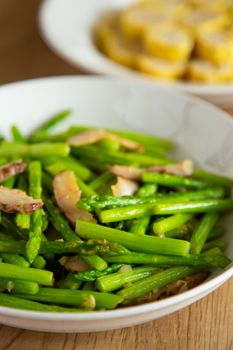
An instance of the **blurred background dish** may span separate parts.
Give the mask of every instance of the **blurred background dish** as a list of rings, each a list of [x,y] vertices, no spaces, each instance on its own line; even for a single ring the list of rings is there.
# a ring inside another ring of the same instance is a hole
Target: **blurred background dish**
[[[81,66],[88,71],[96,73],[122,77],[130,77],[137,80],[148,81],[158,86],[162,85],[167,87],[199,96],[224,108],[233,108],[233,40],[231,20],[232,12],[232,6],[229,0],[206,1],[202,0],[170,0],[166,1],[156,0],[114,0],[110,1],[104,0],[88,0],[82,1],[72,0],[68,2],[64,0],[44,0],[39,16],[39,21],[42,34],[48,45],[64,58],[77,66]]]

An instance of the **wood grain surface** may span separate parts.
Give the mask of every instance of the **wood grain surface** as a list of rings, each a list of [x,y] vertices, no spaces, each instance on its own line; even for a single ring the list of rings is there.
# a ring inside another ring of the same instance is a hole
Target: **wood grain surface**
[[[159,320],[142,325],[126,329],[92,334],[56,334],[26,331],[0,325],[0,350],[129,350],[229,350],[233,350],[233,279],[209,296],[181,311]],[[45,76],[72,74],[81,74],[82,72],[63,61],[50,51],[40,38],[36,23],[36,16],[40,0],[0,0],[0,83]],[[81,2],[86,0],[76,0]]]

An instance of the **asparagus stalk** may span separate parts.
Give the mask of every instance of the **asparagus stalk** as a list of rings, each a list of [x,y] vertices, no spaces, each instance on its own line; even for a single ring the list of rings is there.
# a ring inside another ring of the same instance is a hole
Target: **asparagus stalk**
[[[4,142],[1,146],[0,151],[0,157],[9,157],[13,155],[17,149],[17,153],[20,157],[37,158],[45,157],[50,155],[65,156],[69,155],[70,149],[68,145],[69,144],[63,143],[53,143],[55,144],[47,143],[29,144],[13,143]]]
[[[207,268],[224,268],[231,263],[231,260],[222,255],[207,256],[203,254],[199,255],[192,255],[190,254],[186,256],[162,255],[153,254],[137,253],[130,253],[132,254],[118,255],[114,255],[110,256],[106,255],[103,255],[105,260],[109,263],[135,264],[138,265],[151,265],[160,267],[171,266],[193,266]]]
[[[68,273],[66,277],[59,283],[59,288],[64,289],[76,290],[79,289],[82,284],[82,281],[77,280],[74,274],[72,273]]]
[[[44,288],[40,288],[38,293],[34,295],[22,293],[24,294],[19,294],[20,297],[27,299],[49,303],[53,303],[65,305],[70,305],[74,306],[81,307],[86,304],[87,300],[91,297],[93,300],[93,306],[96,306],[96,309],[113,309],[123,300],[120,296],[108,293],[96,292],[90,291],[72,290],[62,289]]]
[[[50,220],[52,224],[57,231],[68,244],[68,241],[76,241],[80,240],[80,239],[76,233],[71,229],[68,223],[64,217],[60,212],[58,209],[48,197],[44,196],[43,198],[44,204],[49,215]],[[99,258],[101,257],[94,255],[89,257],[85,256],[81,257],[91,266],[96,269],[100,270],[104,270],[107,266],[103,259]]]
[[[134,220],[130,228],[130,232],[133,233],[135,233],[141,235],[145,234],[149,225],[150,221],[150,216],[146,216],[139,219]],[[140,188],[137,194],[139,196],[144,197],[153,196],[157,190],[157,186],[153,184],[146,184]]]
[[[42,270],[26,267],[19,266],[5,263],[0,263],[0,277],[10,279],[12,278],[29,281],[36,282],[42,285],[51,286],[53,285],[53,273],[49,271]]]
[[[127,152],[108,150],[104,150],[99,148],[96,146],[84,146],[82,147],[72,147],[71,150],[72,154],[81,158],[84,158],[107,165],[113,164],[128,165],[136,164],[140,166],[144,166],[161,165],[171,163],[171,160],[163,158],[150,156],[148,155],[135,152],[125,153]]]
[[[5,291],[3,290],[7,290],[9,292],[16,293],[20,293],[35,294],[39,291],[39,287],[38,283],[34,282],[21,280],[17,279],[10,279],[0,278],[0,290]]]
[[[159,272],[159,269],[154,267],[148,266],[141,266],[143,267],[139,267],[135,268],[128,272],[119,272],[121,271],[105,276],[104,276],[97,278],[96,287],[97,285],[98,290],[102,291],[103,292],[109,292],[114,291],[121,288],[127,284],[132,283]]]
[[[26,246],[26,255],[30,263],[32,263],[38,254],[40,247],[42,236],[42,224],[43,226],[42,217],[42,210],[38,210],[32,214],[30,231],[29,235],[29,239]],[[34,161],[29,164],[29,192],[32,197],[36,199],[41,198],[42,192],[42,176],[41,163],[38,161]]]
[[[208,236],[207,238],[207,242],[208,241],[222,237],[226,232],[225,228],[219,225],[216,225],[211,231]]]
[[[203,216],[193,233],[191,239],[190,244],[191,242],[191,252],[194,254],[199,254],[201,251],[206,241],[209,234],[219,218],[219,216],[217,213],[213,212],[214,213],[208,213]]]
[[[210,198],[222,198],[225,193],[224,189],[221,187],[219,188],[212,188],[204,190],[189,192],[182,193],[178,192],[166,194],[159,194],[147,196],[124,196],[120,197],[110,196],[100,196],[96,195],[89,198],[85,198],[80,200],[78,206],[83,209],[91,211],[98,209],[112,208],[116,207],[127,206],[143,204],[152,204],[156,203],[160,201],[169,201],[176,202],[181,200],[182,201],[198,200]]]
[[[110,173],[111,172],[106,171],[100,175],[93,180],[89,183],[89,187],[94,191],[100,194],[102,194],[107,191],[106,190],[110,188],[110,186],[114,184],[115,180],[115,176]]]
[[[37,137],[37,136],[45,134],[46,135],[48,131],[49,131],[60,123],[66,120],[70,115],[72,111],[70,110],[65,110],[63,111],[58,113],[53,116],[46,121],[42,124],[30,135],[30,139],[36,139]]]
[[[29,267],[30,265],[26,259],[22,256],[19,255],[15,253],[10,253],[4,252],[6,253],[1,253],[1,256],[4,262],[11,264],[20,266],[25,267]],[[1,245],[1,241],[0,243]]]
[[[172,175],[164,173],[164,174],[157,173],[153,173],[147,172],[149,173],[143,173],[142,176],[142,181],[144,182],[153,183],[164,186],[174,188],[178,188],[183,187],[187,188],[200,190],[207,187],[207,185],[204,181],[193,179],[188,177],[184,177]]]
[[[233,187],[233,179],[223,176],[218,175],[208,172],[204,170],[195,170],[193,177],[210,184],[213,185],[218,186]]]
[[[189,251],[190,246],[189,242],[176,239],[153,237],[144,235],[145,236],[134,235],[134,234],[106,227],[100,225],[82,221],[77,219],[76,231],[82,238],[87,239],[96,239],[107,240],[111,242],[115,242],[123,245],[127,248],[132,250],[144,252],[149,253],[157,253],[179,255],[187,255]]]
[[[185,224],[180,226],[180,227],[166,232],[165,236],[167,237],[174,238],[184,238],[188,240],[189,240],[192,233],[195,227],[196,227],[197,221],[196,219],[192,219]]]
[[[203,252],[207,252],[206,251],[216,247],[220,249],[222,251],[224,251],[226,247],[226,243],[224,241],[218,240],[214,240],[210,241],[204,244],[204,245],[202,249]]]
[[[142,197],[148,197],[152,196],[157,192],[158,188],[158,186],[156,184],[152,183],[147,183],[140,187],[137,193],[137,196]]]
[[[153,214],[166,215],[170,214],[187,213],[201,213],[214,212],[218,211],[223,212],[229,211],[233,209],[233,200],[229,199],[207,199],[205,200],[194,201],[186,202],[181,202],[173,203],[169,202],[159,203],[155,204],[153,212]]]
[[[60,172],[67,169],[75,171],[73,172],[84,181],[86,181],[90,179],[93,175],[93,173],[85,166],[79,161],[76,159],[72,157],[49,156],[44,158],[43,157],[42,162],[43,166],[50,174],[55,175]]]
[[[16,125],[12,125],[11,128],[11,132],[12,138],[14,142],[19,143],[25,144],[26,142],[25,138],[22,134],[18,127]]]
[[[32,263],[31,266],[38,269],[44,269],[47,263],[47,262],[43,256],[39,255],[38,254]]]
[[[16,214],[15,221],[17,226],[22,229],[29,229],[30,227],[30,214],[22,214],[18,213],[20,214]],[[26,192],[27,192],[27,182],[25,176],[22,174],[21,174],[18,181],[18,188]]]
[[[123,264],[112,264],[112,265],[108,267],[104,270],[103,271],[93,270],[82,272],[77,273],[74,277],[75,277],[76,280],[86,282],[92,282],[96,280],[97,278],[111,274],[119,270],[122,265]]]
[[[70,308],[66,308],[54,305],[48,305],[25,299],[20,298],[15,296],[0,293],[0,305],[5,307],[9,307],[17,309],[22,309],[38,311],[51,312],[78,312],[83,311],[78,309]]]
[[[193,215],[189,214],[176,214],[162,220],[156,221],[153,224],[153,232],[158,235],[160,236],[164,236],[166,233],[167,232],[180,227],[182,225],[186,223],[193,218]]]
[[[200,270],[194,267],[180,266],[182,267],[173,267],[165,270],[136,282],[131,286],[125,288],[116,293],[123,298],[123,304],[127,304],[132,301],[144,296],[156,290],[164,287],[171,283],[193,274]]]

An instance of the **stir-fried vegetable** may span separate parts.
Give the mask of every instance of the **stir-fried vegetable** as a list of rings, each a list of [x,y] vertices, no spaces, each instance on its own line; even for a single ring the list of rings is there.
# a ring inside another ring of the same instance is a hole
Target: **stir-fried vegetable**
[[[226,230],[217,223],[223,214],[233,210],[233,201],[230,196],[233,180],[201,170],[194,170],[193,160],[172,161],[167,154],[172,145],[170,141],[139,133],[78,126],[72,126],[61,134],[50,133],[56,125],[68,118],[70,111],[65,111],[56,115],[36,129],[29,137],[24,136],[15,125],[11,129],[12,140],[1,140],[0,148],[0,305],[31,310],[62,312],[73,312],[114,309],[127,304],[136,304],[180,293],[201,283],[213,269],[226,267],[232,261],[224,255],[225,244],[221,239]],[[17,158],[13,159],[11,154],[17,150]]]

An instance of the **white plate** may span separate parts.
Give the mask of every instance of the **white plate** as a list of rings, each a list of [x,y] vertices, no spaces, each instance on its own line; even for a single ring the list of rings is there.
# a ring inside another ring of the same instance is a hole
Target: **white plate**
[[[190,156],[203,167],[233,177],[233,150],[232,146],[233,126],[233,120],[220,110],[204,102],[194,98],[164,91],[155,86],[119,81],[115,79],[79,77],[69,77],[47,78],[10,84],[0,87],[0,131],[7,133],[11,124],[16,124],[25,132],[29,132],[42,121],[57,112],[65,108],[73,108],[74,114],[71,123],[75,123],[133,130],[158,135],[172,139],[176,144],[176,153],[177,159]],[[16,310],[0,306],[0,323],[35,330],[58,332],[81,332],[100,331],[131,326],[161,317],[184,307],[203,297],[219,286],[233,275],[233,266],[229,267],[223,271],[215,272],[208,281],[189,291],[162,301],[110,311],[77,314],[45,313]],[[233,214],[224,221],[229,233],[226,239],[228,243],[228,255],[233,259],[233,238],[232,234]]]
[[[210,85],[175,82],[163,82],[135,72],[128,69],[110,60],[98,51],[93,43],[91,35],[93,27],[99,17],[105,13],[112,10],[119,9],[136,0],[44,0],[39,13],[39,22],[42,34],[48,45],[64,58],[75,65],[80,66],[91,72],[108,75],[128,78],[130,77],[142,81],[148,80],[157,86],[165,85],[180,91],[194,94],[220,106],[227,109],[233,108],[233,84],[221,85]]]

